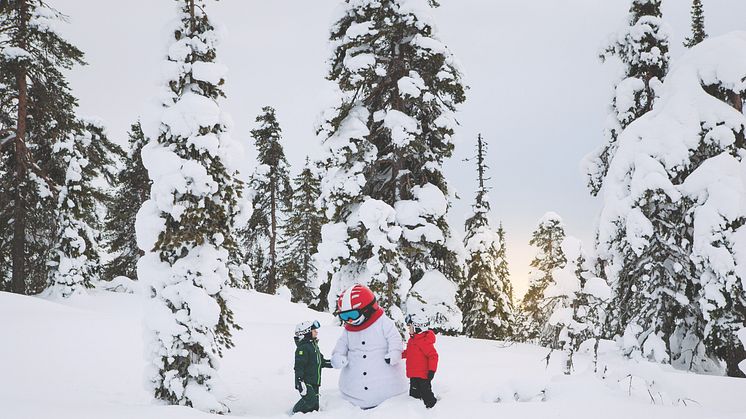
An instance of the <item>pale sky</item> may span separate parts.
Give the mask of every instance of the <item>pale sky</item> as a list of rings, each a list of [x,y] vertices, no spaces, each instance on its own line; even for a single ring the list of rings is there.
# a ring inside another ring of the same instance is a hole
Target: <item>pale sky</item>
[[[601,144],[603,122],[606,115],[612,85],[621,68],[615,63],[600,64],[598,55],[608,35],[624,25],[630,0],[440,0],[442,7],[434,11],[442,39],[462,64],[469,87],[467,101],[459,110],[456,154],[446,166],[446,175],[460,197],[451,210],[452,226],[462,234],[465,216],[474,197],[475,175],[473,164],[462,160],[472,155],[477,133],[481,132],[490,145],[488,159],[494,222],[503,221],[507,232],[510,269],[517,297],[526,292],[528,267],[534,251],[527,243],[538,219],[549,210],[563,216],[568,232],[592,246],[599,201],[589,196],[579,167],[582,157]],[[218,56],[229,68],[224,109],[234,117],[233,137],[250,145],[249,131],[263,105],[275,106],[283,130],[286,155],[297,170],[307,155],[317,156],[321,149],[313,128],[319,112],[329,104],[331,88],[325,80],[328,29],[339,0],[207,0],[209,16],[228,30]],[[172,17],[174,0],[48,0],[50,4],[71,18],[61,31],[86,53],[87,66],[73,70],[69,77],[75,95],[80,99],[80,115],[101,117],[113,138],[120,141],[154,93],[167,36],[162,29]],[[708,34],[715,36],[734,30],[746,30],[746,2],[739,0],[704,0]],[[672,33],[672,63],[684,52],[681,42],[689,33],[691,0],[665,0],[664,13]]]

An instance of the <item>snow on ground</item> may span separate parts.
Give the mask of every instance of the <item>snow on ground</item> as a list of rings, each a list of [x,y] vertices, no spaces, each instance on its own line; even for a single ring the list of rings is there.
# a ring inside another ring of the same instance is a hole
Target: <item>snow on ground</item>
[[[441,402],[429,412],[420,402],[403,396],[391,400],[372,410],[362,411],[343,401],[337,389],[338,371],[324,370],[322,385],[322,412],[302,416],[312,418],[552,418],[595,419],[601,414],[605,418],[743,419],[746,415],[746,380],[688,374],[648,364],[637,365],[638,369],[653,371],[660,389],[652,393],[655,398],[688,399],[686,403],[672,401],[652,403],[646,389],[634,380],[630,397],[629,380],[599,380],[589,373],[580,372],[572,377],[561,377],[559,361],[545,368],[546,349],[528,345],[507,345],[503,343],[460,338],[438,337],[437,347],[441,354],[441,363],[434,382],[434,389]],[[207,418],[212,416],[189,408],[156,405],[146,390],[143,372],[143,301],[140,295],[93,290],[90,295],[58,302],[0,292],[0,419],[137,419]],[[329,314],[321,314],[274,296],[234,290],[231,294],[238,323],[244,328],[235,335],[236,347],[225,354],[220,371],[232,395],[229,404],[235,417],[283,418],[298,398],[293,385],[292,365],[294,346],[292,335],[294,324],[303,320],[317,319],[321,322],[320,347],[328,357],[340,331]],[[587,368],[588,360],[580,359],[579,372]]]

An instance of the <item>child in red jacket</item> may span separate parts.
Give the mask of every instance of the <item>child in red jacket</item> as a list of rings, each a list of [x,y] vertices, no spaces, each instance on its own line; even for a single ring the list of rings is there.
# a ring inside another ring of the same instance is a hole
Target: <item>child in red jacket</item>
[[[407,359],[406,364],[406,374],[410,381],[410,396],[422,400],[427,408],[433,407],[437,401],[433,393],[431,383],[437,369],[438,359],[438,354],[434,346],[435,340],[435,334],[428,329],[427,321],[419,316],[416,315],[407,317],[407,321],[410,337],[405,350],[402,354],[402,357]]]

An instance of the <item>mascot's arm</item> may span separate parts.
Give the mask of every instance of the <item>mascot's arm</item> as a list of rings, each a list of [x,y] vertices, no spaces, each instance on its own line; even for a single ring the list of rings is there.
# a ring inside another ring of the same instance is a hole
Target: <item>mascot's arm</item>
[[[383,330],[388,348],[386,358],[390,359],[390,364],[395,365],[401,362],[402,358],[403,344],[403,340],[392,320],[390,320],[384,324]]]
[[[348,353],[348,340],[347,331],[343,331],[342,335],[340,336],[334,349],[332,355],[331,360],[331,364],[335,369],[339,369],[343,368],[347,365],[348,361],[347,355]]]

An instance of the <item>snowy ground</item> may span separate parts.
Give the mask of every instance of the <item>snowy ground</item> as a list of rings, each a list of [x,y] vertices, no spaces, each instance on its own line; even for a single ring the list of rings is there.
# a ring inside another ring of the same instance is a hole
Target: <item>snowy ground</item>
[[[559,375],[559,365],[544,366],[545,349],[527,345],[512,345],[461,338],[440,337],[437,346],[441,354],[441,363],[433,388],[442,401],[430,412],[418,402],[402,395],[372,410],[361,411],[342,401],[337,388],[338,372],[325,369],[322,387],[322,411],[306,416],[322,418],[575,418],[612,418],[743,419],[746,415],[746,380],[686,374],[649,365],[634,366],[644,376],[655,377],[654,403],[640,379],[634,379],[630,395],[630,380],[600,379],[583,372],[569,378]],[[90,295],[62,303],[4,293],[0,296],[0,419],[13,419],[206,418],[212,416],[188,408],[159,406],[152,402],[143,385],[142,299],[135,295],[95,291]],[[231,392],[231,415],[242,417],[284,417],[297,398],[292,379],[293,325],[298,321],[315,318],[321,321],[320,347],[329,356],[339,331],[330,315],[317,313],[274,297],[250,292],[234,291],[235,312],[243,329],[235,335],[236,347],[227,353],[221,365],[221,373]]]

